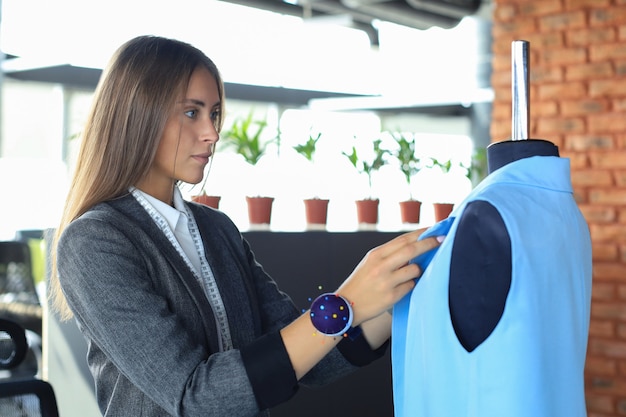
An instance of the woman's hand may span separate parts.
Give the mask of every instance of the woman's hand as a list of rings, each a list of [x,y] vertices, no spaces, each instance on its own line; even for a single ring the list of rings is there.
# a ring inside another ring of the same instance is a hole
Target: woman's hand
[[[391,335],[391,317],[386,311],[411,290],[415,285],[413,280],[421,275],[422,271],[417,265],[408,262],[419,255],[439,246],[439,241],[434,237],[418,241],[418,237],[426,230],[422,229],[417,231],[404,234],[368,252],[352,273],[340,287],[337,292],[353,304],[353,327],[363,324],[362,328],[364,337],[372,349],[378,349]],[[344,338],[336,337],[319,336],[307,312],[281,330],[281,335],[297,378],[301,378],[335,346]]]
[[[346,280],[336,292],[352,303],[354,313],[353,326],[357,326],[364,322],[381,314],[390,308],[413,288],[415,284],[414,279],[420,276],[423,271],[415,264],[409,264],[409,261],[419,255],[439,246],[441,242],[435,237],[431,237],[418,241],[418,237],[427,229],[422,229],[401,235],[388,242],[369,251]]]

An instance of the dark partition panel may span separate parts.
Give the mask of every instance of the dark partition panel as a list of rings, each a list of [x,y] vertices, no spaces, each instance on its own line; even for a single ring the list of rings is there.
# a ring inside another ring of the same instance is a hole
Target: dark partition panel
[[[349,233],[311,232],[293,233],[269,232],[255,232],[244,233],[259,261],[265,269],[277,282],[280,288],[291,296],[298,307],[305,309],[310,305],[309,298],[313,298],[322,292],[334,291],[351,272],[368,250],[395,237],[399,233],[387,233],[368,231]],[[333,417],[337,416],[364,417],[393,417],[390,355],[389,351],[382,359],[326,387],[315,389],[302,388],[291,401],[272,410],[272,417]]]

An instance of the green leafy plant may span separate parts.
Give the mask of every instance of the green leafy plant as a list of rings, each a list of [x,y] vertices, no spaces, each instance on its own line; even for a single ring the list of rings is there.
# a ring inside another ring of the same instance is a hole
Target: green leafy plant
[[[416,156],[416,144],[414,135],[400,132],[391,132],[391,136],[397,145],[397,149],[392,154],[398,161],[400,165],[400,169],[404,176],[408,187],[409,187],[410,199],[413,200],[413,195],[410,189],[411,181],[412,177],[416,175],[421,170],[422,166],[421,159]]]
[[[477,185],[480,182],[486,177],[488,168],[486,148],[476,148],[473,153],[471,158],[470,165],[468,166],[461,164],[461,165],[466,171],[466,176],[471,182],[473,186]]]
[[[343,155],[347,157],[351,164],[356,168],[358,172],[367,176],[370,193],[372,189],[372,176],[374,172],[378,170],[387,163],[386,156],[390,154],[390,151],[381,147],[382,141],[381,139],[372,140],[372,153],[373,157],[370,159],[366,159],[360,156],[359,155],[355,146],[353,146],[350,153],[342,152]]]
[[[297,153],[301,155],[305,158],[312,163],[314,155],[316,151],[317,144],[321,137],[321,131],[315,136],[311,133],[308,139],[304,144],[299,144],[292,147]]]
[[[310,167],[302,167],[312,169],[309,171],[303,168],[303,172],[308,174],[308,178],[311,182],[307,188],[313,197],[304,199],[305,210],[305,214],[307,222],[307,227],[318,227],[321,225],[325,227],[327,219],[328,206],[329,200],[325,198],[320,198],[318,193],[310,190],[312,189],[323,193],[326,192],[323,182],[319,180],[321,176],[315,174],[315,166],[313,163],[314,157],[317,149],[317,145],[322,136],[321,131],[314,135],[311,127],[306,143],[294,145],[293,149],[310,163]]]
[[[277,140],[277,136],[263,141],[261,137],[268,124],[266,120],[255,120],[252,111],[247,116],[236,119],[230,129],[222,133],[223,143],[228,147],[234,148],[237,153],[243,156],[246,162],[253,166],[257,164],[261,158],[266,152],[268,145]]]
[[[434,203],[435,215],[435,220],[438,221],[442,220],[447,217],[450,213],[454,205],[452,204],[448,198],[448,196]],[[452,160],[440,160],[430,157],[430,163],[429,168],[437,167],[441,170],[444,175],[449,173],[453,166]],[[444,186],[443,189],[448,188]]]
[[[445,161],[430,157],[430,167],[439,167],[444,174],[449,173],[452,167],[452,161],[450,160],[445,160]]]
[[[311,128],[308,138],[305,143],[292,146],[295,151],[309,162],[309,166],[303,168],[302,172],[306,175],[311,182],[309,186],[314,189],[317,189],[317,192],[311,192],[315,196],[313,199],[320,199],[318,196],[318,192],[325,192],[323,184],[320,180],[321,176],[316,174],[315,171],[316,167],[313,163],[318,143],[322,136],[321,131],[314,135]]]

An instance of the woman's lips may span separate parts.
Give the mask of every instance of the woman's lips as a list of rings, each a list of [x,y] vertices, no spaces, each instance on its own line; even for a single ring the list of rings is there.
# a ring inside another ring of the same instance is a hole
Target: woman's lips
[[[208,163],[209,159],[211,156],[211,154],[209,153],[202,153],[204,154],[193,155],[192,157],[200,162],[204,164]]]

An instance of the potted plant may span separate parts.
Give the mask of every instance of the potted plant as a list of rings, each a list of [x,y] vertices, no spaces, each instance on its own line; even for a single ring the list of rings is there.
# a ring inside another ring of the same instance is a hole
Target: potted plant
[[[435,221],[440,221],[448,217],[454,207],[454,203],[444,202],[437,202],[433,203],[435,214]],[[443,174],[449,173],[452,167],[452,160],[439,160],[431,157],[431,163],[430,167],[436,167],[440,168]]]
[[[207,195],[205,190],[203,188],[201,194],[191,196],[192,200],[193,201],[219,210],[219,203],[222,197],[211,195]]]
[[[222,132],[223,144],[228,147],[234,148],[235,152],[242,156],[247,163],[252,167],[256,166],[261,158],[265,155],[268,145],[277,140],[276,136],[270,139],[261,138],[268,124],[266,120],[261,120],[255,119],[252,111],[245,117],[240,117],[235,120],[229,130]],[[254,196],[246,196],[249,220],[251,225],[269,225],[271,218],[271,211],[274,198],[267,196],[256,195]]]
[[[325,227],[327,220],[328,205],[329,201],[328,199],[323,199],[315,196],[311,198],[304,199],[305,211],[307,226],[310,228]],[[300,144],[293,146],[294,150],[312,164],[315,153],[316,152],[317,144],[321,137],[321,132],[314,136],[311,131],[308,139],[304,144]]]
[[[357,216],[359,225],[370,225],[378,223],[378,210],[379,200],[372,197],[372,176],[374,172],[378,170],[387,163],[386,156],[391,152],[381,147],[382,139],[377,139],[372,141],[371,158],[366,158],[359,155],[356,146],[353,146],[350,153],[343,152],[343,154],[357,170],[359,174],[363,174],[367,177],[369,193],[368,197],[356,201],[357,209]]]
[[[409,194],[409,199],[400,202],[401,218],[403,223],[419,223],[421,206],[421,201],[414,198],[411,186],[411,179],[422,169],[421,159],[416,156],[416,145],[414,135],[400,132],[391,132],[391,136],[394,140],[397,146],[395,150],[392,154],[398,162],[402,173],[405,179]]]

